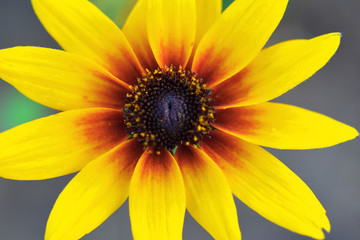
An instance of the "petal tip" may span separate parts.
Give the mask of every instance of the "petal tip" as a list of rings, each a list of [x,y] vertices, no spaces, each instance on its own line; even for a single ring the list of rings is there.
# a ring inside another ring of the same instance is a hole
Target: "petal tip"
[[[329,220],[326,214],[326,212],[324,213],[324,217],[323,219],[321,228],[324,229],[328,234],[331,230],[331,225]]]
[[[339,46],[341,41],[342,35],[342,33],[338,32],[334,32],[326,34],[317,37],[317,39],[321,39],[323,42],[323,44],[325,44],[331,49],[333,49],[333,54],[335,53]]]
[[[324,36],[327,36],[328,38],[332,38],[340,43],[342,37],[342,33],[340,32],[331,32],[333,33],[329,33]]]
[[[328,221],[326,226],[323,227],[324,230],[328,233],[330,233],[331,229],[331,226],[329,221]]]
[[[342,37],[342,33],[340,32],[332,32],[327,34],[325,34],[332,37],[336,37],[341,38]]]
[[[348,129],[344,129],[343,136],[344,134],[344,141],[349,141],[354,139],[358,137],[359,135],[359,134],[358,130],[353,127],[349,126],[350,125],[346,125],[344,126]]]

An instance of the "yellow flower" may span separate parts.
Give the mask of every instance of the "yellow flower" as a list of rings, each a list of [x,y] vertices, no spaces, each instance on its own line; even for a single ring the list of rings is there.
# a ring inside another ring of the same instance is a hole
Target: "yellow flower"
[[[44,105],[64,112],[30,122],[0,134],[0,176],[11,179],[34,180],[51,178],[80,171],[61,193],[49,217],[45,236],[47,240],[79,239],[100,225],[129,197],[130,217],[134,239],[181,239],[185,209],[216,239],[241,239],[233,194],[265,218],[294,232],[319,239],[324,238],[323,229],[330,232],[330,225],[324,209],[311,191],[296,175],[277,159],[258,145],[282,149],[307,149],[328,147],[354,138],[359,134],[355,129],[323,115],[290,105],[268,102],[286,92],[311,76],[329,60],[339,47],[340,33],[331,33],[308,40],[287,41],[262,50],[266,42],[282,18],[288,1],[237,0],[221,14],[221,0],[139,0],[122,30],[87,0],[32,0],[34,9],[43,25],[65,51],[35,47],[18,47],[0,50],[0,77],[14,86],[26,96]]]

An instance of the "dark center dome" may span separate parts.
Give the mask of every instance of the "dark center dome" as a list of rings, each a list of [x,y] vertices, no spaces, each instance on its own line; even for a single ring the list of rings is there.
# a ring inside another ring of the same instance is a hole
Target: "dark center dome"
[[[135,86],[131,86],[131,91],[127,94],[124,109],[124,117],[128,133],[134,138],[136,138],[143,144],[145,148],[153,146],[157,149],[164,147],[170,151],[180,144],[193,145],[200,146],[202,137],[211,130],[210,123],[214,120],[213,116],[214,108],[210,105],[211,101],[211,89],[205,89],[202,79],[198,79],[196,74],[182,69],[181,67],[177,68],[172,66],[150,72],[138,79],[138,84]]]

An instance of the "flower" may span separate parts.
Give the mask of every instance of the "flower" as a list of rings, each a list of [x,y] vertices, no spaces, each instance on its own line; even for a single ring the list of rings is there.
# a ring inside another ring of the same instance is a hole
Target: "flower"
[[[63,112],[18,126],[0,134],[0,177],[22,180],[47,179],[80,171],[62,192],[56,202],[48,220],[45,239],[78,239],[90,232],[104,221],[129,197],[129,209],[134,239],[181,239],[185,208],[216,239],[241,239],[233,194],[265,218],[289,230],[318,239],[325,238],[322,229],[330,232],[330,225],[324,209],[309,188],[287,167],[260,146],[283,149],[306,149],[328,147],[354,138],[359,134],[355,129],[323,115],[293,106],[269,102],[308,78],[324,65],[336,51],[340,42],[340,33],[331,33],[308,40],[287,41],[262,50],[266,42],[280,21],[288,1],[238,0],[222,13],[220,0],[139,0],[129,17],[122,31],[87,0],[32,0],[34,9],[43,25],[65,51],[35,47],[18,47],[0,50],[0,77],[14,86],[25,95],[42,104]]]

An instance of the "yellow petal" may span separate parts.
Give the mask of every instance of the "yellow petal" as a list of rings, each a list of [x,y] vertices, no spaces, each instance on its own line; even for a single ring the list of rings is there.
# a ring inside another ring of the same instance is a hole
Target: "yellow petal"
[[[204,35],[207,31],[217,19],[220,15],[222,10],[222,0],[196,0],[197,14],[197,21],[196,32],[195,41],[191,56],[189,60],[188,66],[191,68],[192,63],[195,52],[200,41]]]
[[[185,183],[186,201],[186,205],[189,212],[199,224],[205,228],[215,239],[241,239],[240,230],[238,224],[237,213],[232,194],[228,183],[220,169],[209,157],[200,150],[182,145],[177,148],[175,156],[181,171]]]
[[[173,65],[178,66],[180,65],[185,67],[189,58],[195,41],[196,23],[196,5],[194,0],[148,0],[147,27],[150,45],[153,51],[155,57],[158,63],[161,67]]]
[[[51,116],[39,119],[16,127],[0,134],[0,176],[4,178],[23,180],[35,180],[51,178],[68,174],[78,171],[86,164],[100,155],[108,151],[118,144],[125,140],[129,136],[124,132],[125,128],[121,110],[100,109],[93,109],[73,110],[56,114]]]
[[[307,149],[328,147],[334,145],[350,140],[358,136],[358,132],[353,128],[324,115],[294,106],[284,104],[268,102],[250,106],[230,108],[216,111],[215,116],[216,121],[213,126],[232,135],[239,137],[247,141],[263,146],[282,149]]]
[[[220,0],[196,0],[197,13],[197,17],[196,38],[195,43],[198,43],[207,31],[217,19],[220,15],[222,10],[222,1]]]
[[[86,0],[32,0],[33,6],[36,14],[46,29],[64,50],[80,54],[96,62],[105,68],[115,76],[129,84],[135,84],[137,77],[141,76],[142,70],[140,65],[128,42],[119,28],[115,24],[90,2]]]
[[[149,42],[147,31],[146,18],[147,20],[147,5],[148,5],[146,0],[139,0],[128,17],[126,22],[123,28],[123,32],[126,37],[131,45],[134,51],[142,66],[147,69],[152,70],[156,69],[158,66],[151,48]]]
[[[130,182],[135,166],[143,151],[141,145],[135,140],[131,140],[124,143],[86,165],[73,179],[62,192],[56,202],[50,215],[47,225],[45,239],[50,240],[79,239],[96,228],[121,206],[128,196],[128,191]]]
[[[330,224],[323,208],[313,193],[301,179],[277,159],[269,153],[260,147],[219,131],[212,131],[209,138],[204,138],[202,148],[218,165],[222,170],[226,177],[231,187],[233,193],[242,201],[258,213],[267,219],[281,226],[297,233],[312,237],[318,239],[324,239],[322,228],[330,232]]]
[[[172,155],[166,150],[162,150],[159,155],[148,149],[140,159],[137,165],[130,185],[129,200],[129,209],[133,236],[135,240],[146,240],[150,239],[159,240],[182,240],[182,231],[185,212],[185,192],[183,182],[180,171]]]
[[[281,95],[296,86],[310,77],[317,71],[324,66],[335,53],[340,43],[341,33],[331,33],[308,40],[293,40],[277,44],[262,51],[248,66],[228,80],[225,81],[214,87],[214,93],[212,97],[215,101],[215,105],[222,108],[229,106],[241,106],[255,104],[271,100]]]
[[[260,51],[263,47],[280,21],[284,13],[288,0],[279,0],[275,1],[263,0],[239,0],[234,2],[225,10],[214,24],[205,35],[201,41],[195,54],[192,70],[197,73],[210,86],[221,82],[235,74],[245,67]]]
[[[129,91],[128,85],[117,79],[100,66],[79,55],[58,50],[35,47],[17,47],[0,50],[0,77],[11,84],[26,96],[39,103],[58,110],[64,110],[93,107],[105,107],[121,109],[123,105],[126,93]]]

